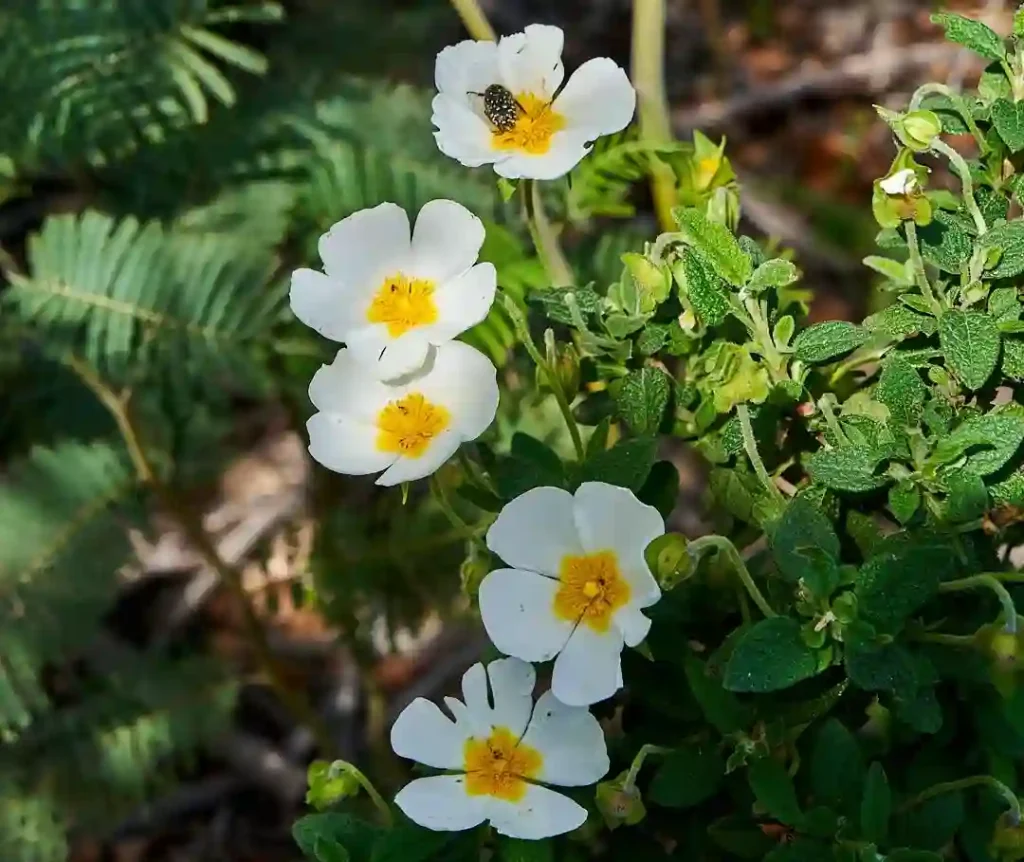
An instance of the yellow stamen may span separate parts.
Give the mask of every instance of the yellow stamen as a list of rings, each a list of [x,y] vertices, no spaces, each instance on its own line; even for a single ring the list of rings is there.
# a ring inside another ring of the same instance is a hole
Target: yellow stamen
[[[539,774],[543,764],[543,758],[539,751],[520,742],[508,728],[499,727],[494,729],[487,739],[471,738],[464,743],[464,766],[466,774],[466,793],[472,796],[488,795],[510,802],[518,802],[525,796],[527,789],[527,780],[534,778]]]
[[[379,451],[398,454],[410,458],[420,458],[429,447],[432,440],[449,426],[451,417],[447,409],[429,401],[422,394],[412,393],[400,399],[388,403],[378,415],[377,424],[378,429],[377,446]]]
[[[554,612],[559,618],[574,622],[579,621],[599,632],[606,632],[609,628],[613,614],[628,602],[630,597],[630,587],[620,573],[616,555],[611,551],[601,551],[596,553],[577,556],[569,555],[563,558],[560,568],[560,585],[554,600]]]
[[[439,314],[433,296],[436,285],[430,280],[409,278],[400,272],[386,278],[374,297],[367,313],[367,320],[372,323],[386,323],[390,337],[396,338],[415,328],[436,322]]]
[[[514,128],[506,132],[495,130],[492,134],[492,145],[496,150],[509,151],[520,151],[533,155],[543,155],[549,151],[553,135],[566,127],[566,121],[561,115],[554,111],[549,103],[531,93],[520,93],[515,97],[521,109]]]

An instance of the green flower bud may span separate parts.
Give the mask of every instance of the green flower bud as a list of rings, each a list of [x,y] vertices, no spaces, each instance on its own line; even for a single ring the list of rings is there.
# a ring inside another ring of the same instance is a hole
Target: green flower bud
[[[654,302],[655,306],[667,300],[671,289],[671,276],[667,265],[657,265],[644,255],[636,253],[625,253],[621,258],[641,295],[641,308],[647,306],[643,299],[648,298]]]
[[[553,330],[548,329],[544,336],[546,364],[554,373],[556,383],[571,403],[579,391],[581,379],[580,368],[580,355],[573,344],[560,344],[555,341]],[[551,382],[545,372],[538,367],[535,371],[537,388],[542,390],[551,388]]]
[[[357,780],[349,773],[326,761],[318,760],[310,764],[307,775],[309,788],[306,795],[306,803],[319,811],[323,811],[343,799],[357,794],[360,788]]]
[[[694,569],[694,564],[688,550],[688,540],[678,533],[668,533],[650,542],[645,551],[645,559],[651,571],[661,587],[667,591],[690,576]]]
[[[1016,821],[1012,813],[1008,812],[997,819],[989,849],[990,854],[999,862],[1019,862],[1024,859],[1024,825]]]
[[[632,826],[642,821],[647,813],[640,792],[635,785],[627,787],[625,783],[628,771],[622,773],[613,780],[599,783],[596,789],[596,805],[609,829],[613,830],[622,825]]]
[[[941,119],[934,113],[927,110],[916,110],[904,115],[902,119],[901,127],[897,127],[897,135],[908,148],[917,151],[927,150],[931,146],[934,139],[942,133]]]

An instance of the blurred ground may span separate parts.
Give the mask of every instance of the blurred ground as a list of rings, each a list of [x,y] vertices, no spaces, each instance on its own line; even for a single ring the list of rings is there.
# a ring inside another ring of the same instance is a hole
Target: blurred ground
[[[870,182],[886,170],[893,154],[889,133],[875,116],[871,103],[902,106],[916,85],[930,78],[961,86],[979,74],[979,63],[944,43],[928,18],[935,4],[920,0],[669,0],[668,83],[676,129],[682,137],[699,128],[713,137],[725,134],[744,187],[744,212],[751,229],[793,248],[816,291],[815,318],[860,316],[871,299],[870,280],[859,265],[875,234],[869,207]],[[240,416],[240,425],[263,429],[251,442],[251,451],[197,502],[229,563],[257,556],[268,562],[247,567],[246,583],[270,626],[272,646],[295,679],[317,692],[320,706],[348,757],[374,761],[396,712],[415,695],[436,696],[479,654],[483,642],[474,630],[452,630],[429,618],[419,632],[379,632],[372,685],[356,678],[353,661],[339,649],[318,614],[296,602],[310,539],[303,511],[309,470],[302,444],[280,416]],[[198,764],[192,780],[126,821],[106,842],[80,841],[73,862],[194,862],[207,859],[267,862],[297,857],[287,831],[301,802],[311,741],[281,714],[258,679],[245,692],[237,728],[224,739],[215,762]],[[154,544],[138,541],[138,564],[124,572],[126,598],[116,620],[123,636],[154,642],[192,631],[219,652],[251,667],[239,621],[177,533],[168,526]],[[629,0],[491,0],[485,3],[499,32],[512,32],[535,20],[563,25],[567,33],[567,67],[591,56],[605,54],[629,64]],[[699,532],[700,475],[684,457],[684,499],[677,527]],[[950,3],[948,7],[980,16],[998,30],[1009,29],[1010,3]],[[314,28],[320,1],[288,4]],[[396,57],[402,76],[429,66],[432,53],[413,62]],[[463,38],[453,14],[443,39]],[[395,15],[419,15],[421,5],[409,1]]]

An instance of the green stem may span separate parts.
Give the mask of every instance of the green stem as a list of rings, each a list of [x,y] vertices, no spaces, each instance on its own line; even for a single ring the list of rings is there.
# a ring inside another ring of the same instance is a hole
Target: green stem
[[[1024,584],[1024,572],[997,572],[995,573],[990,573],[993,577],[1005,583],[1020,584]]]
[[[970,649],[975,647],[976,643],[974,636],[963,635],[959,635],[937,632],[925,632],[913,636],[912,640],[923,643],[931,643],[953,647]]]
[[[749,316],[749,323],[745,320],[756,345],[755,350],[760,353],[767,364],[769,372],[773,382],[781,382],[786,379],[785,361],[776,346],[769,326],[766,310],[763,302],[752,298],[744,300],[744,306]]]
[[[470,525],[457,513],[448,498],[446,490],[436,472],[431,476],[429,481],[431,492],[438,506],[449,521],[456,529],[468,529]]]
[[[913,95],[910,101],[909,110],[914,111],[920,109],[923,101],[928,95],[936,94],[945,96],[950,100],[974,137],[982,154],[986,153],[989,148],[984,136],[977,124],[969,107],[961,94],[942,83],[933,82],[922,85]]]
[[[649,755],[660,755],[669,753],[672,749],[665,747],[652,744],[643,744],[633,760],[623,783],[623,789],[628,791],[634,787],[637,778],[644,762]]]
[[[923,296],[938,316],[942,314],[942,307],[937,298],[926,272],[917,233],[917,226],[913,220],[905,220],[904,225],[910,257],[916,280]]]
[[[737,575],[750,596],[765,617],[771,618],[777,616],[753,580],[740,554],[733,543],[725,537],[716,535],[708,535],[695,540],[688,545],[688,550],[695,562],[699,562],[701,556],[705,549],[714,549],[724,554],[732,565]]]
[[[451,0],[451,4],[459,15],[466,29],[476,41],[497,41],[496,34],[479,4],[476,0]]]
[[[834,386],[851,371],[870,363],[880,361],[891,348],[891,345],[887,347],[876,349],[866,353],[852,356],[846,361],[837,366],[830,377],[830,385]]]
[[[974,187],[969,167],[965,159],[954,149],[939,138],[934,138],[931,147],[933,151],[945,156],[949,161],[961,180],[962,190],[966,205],[976,225],[979,236],[983,236],[988,230],[987,224],[974,196]]]
[[[580,431],[572,412],[569,402],[554,370],[550,367],[533,342],[525,315],[513,298],[505,294],[503,298],[505,309],[511,319],[517,336],[538,368],[545,374],[554,397],[562,414],[571,438],[577,458],[581,463],[585,457],[585,452]]]
[[[364,773],[351,763],[341,760],[334,760],[331,765],[330,770],[335,775],[339,772],[345,773],[355,779],[364,790],[380,813],[383,824],[389,828],[393,825],[393,815],[390,807]]]
[[[990,574],[979,574],[958,580],[943,582],[939,588],[939,593],[948,593],[981,588],[990,589],[999,599],[1005,618],[1005,628],[1008,633],[1015,633],[1017,629],[1017,611],[1012,597],[1006,588],[997,578]]]
[[[1016,794],[1006,785],[994,777],[987,775],[978,775],[967,778],[933,785],[905,802],[897,809],[898,813],[905,811],[928,800],[946,793],[954,792],[980,786],[986,786],[996,791],[1006,802],[1011,811],[1014,822],[1019,824],[1021,820],[1021,806]]]
[[[634,0],[632,28],[632,82],[638,94],[638,121],[641,139],[659,142],[667,142],[673,139],[664,79],[665,29],[665,0]],[[653,159],[651,167],[651,186],[654,205],[662,232],[677,230],[677,226],[672,214],[676,199],[675,179],[671,167]]]
[[[759,454],[753,430],[748,406],[740,403],[737,407],[737,415],[740,425],[744,449],[758,477],[770,494],[780,501],[784,501],[783,496],[768,472]]]
[[[554,228],[547,216],[541,196],[539,185],[535,180],[521,180],[521,185],[527,220],[534,246],[545,268],[550,282],[554,287],[567,287],[574,285],[574,274],[562,251]]]
[[[838,443],[845,444],[850,443],[832,408],[832,400],[828,393],[819,399],[818,406],[828,427],[836,438]]]

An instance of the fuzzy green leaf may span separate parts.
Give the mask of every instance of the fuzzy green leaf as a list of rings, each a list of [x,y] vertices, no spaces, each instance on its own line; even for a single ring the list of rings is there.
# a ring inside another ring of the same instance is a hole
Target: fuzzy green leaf
[[[861,326],[845,321],[827,321],[810,327],[798,334],[793,346],[797,357],[803,361],[814,364],[824,363],[850,352],[864,343],[868,337],[868,333]]]
[[[968,453],[965,468],[980,476],[986,476],[999,470],[1016,453],[1024,439],[1024,417],[1008,413],[1000,413],[971,418],[964,422],[950,434],[939,441],[929,461],[937,465],[947,464]]]
[[[918,425],[922,413],[926,392],[925,385],[917,371],[908,363],[897,355],[885,362],[874,396],[889,409],[890,423],[900,429]]]
[[[726,666],[724,685],[730,691],[763,693],[787,688],[818,673],[820,669],[817,654],[802,641],[800,621],[787,617],[775,617],[762,620],[751,627],[740,638]]]
[[[694,656],[688,655],[683,663],[689,687],[708,722],[723,734],[728,734],[747,729],[752,718],[750,711],[735,695],[725,689],[717,676],[710,675],[706,664]]]
[[[880,764],[876,762],[869,768],[863,790],[860,813],[861,836],[866,840],[878,844],[884,843],[887,837],[889,820],[892,814],[892,793],[884,770]]]
[[[923,258],[945,272],[958,274],[970,258],[973,248],[973,240],[964,222],[955,214],[942,210],[938,210],[929,224],[919,228],[918,235]]]
[[[878,554],[863,564],[857,577],[855,592],[858,602],[859,618],[874,625],[878,630],[890,633],[898,632],[905,620],[937,594],[949,549],[926,545],[914,544],[905,548]]]
[[[574,319],[565,298],[568,291],[566,288],[559,287],[533,291],[527,297],[528,302],[539,304],[547,317],[553,321],[570,325],[574,325]],[[598,313],[602,306],[601,298],[595,291],[588,287],[577,287],[570,290],[574,295],[577,306],[583,315],[587,316]]]
[[[646,367],[633,371],[623,380],[616,396],[617,405],[621,416],[637,435],[656,434],[664,416],[669,402],[671,385],[668,376],[658,368]]]
[[[773,758],[767,756],[752,763],[748,771],[748,780],[757,800],[772,817],[788,825],[796,825],[801,821],[802,814],[793,780],[781,763]]]
[[[882,334],[893,339],[904,339],[919,334],[931,335],[937,330],[937,322],[933,317],[919,314],[899,303],[895,303],[864,319],[863,325],[869,332]]]
[[[986,250],[997,248],[1001,250],[1001,255],[995,266],[985,274],[987,278],[1010,278],[1024,272],[1024,220],[1014,220],[994,228],[984,235],[980,242],[981,247]]]
[[[657,770],[650,786],[649,795],[651,802],[665,807],[681,809],[698,805],[713,796],[718,790],[725,776],[725,764],[716,746],[707,743],[685,745],[667,755]]]
[[[850,731],[836,718],[829,718],[823,723],[814,740],[810,766],[810,782],[815,797],[820,803],[832,806],[839,811],[847,811],[860,798],[865,772],[864,760],[856,739]]]
[[[820,569],[821,561],[817,556],[807,553],[812,550],[822,552],[835,563],[839,559],[840,545],[831,523],[821,510],[810,501],[798,497],[790,503],[771,535],[771,547],[774,558],[783,578],[794,583],[804,578],[814,578]]]
[[[742,249],[731,231],[722,224],[710,221],[699,209],[676,208],[673,214],[682,232],[686,235],[687,241],[697,249],[708,261],[719,276],[733,286],[740,287],[746,284],[753,274],[753,268],[750,258]]]
[[[977,312],[966,312],[953,309],[946,312],[940,319],[940,342],[947,361],[967,388],[974,390],[980,389],[992,374],[998,361],[1000,350],[1000,335],[993,319],[988,314]]]
[[[932,21],[945,29],[947,39],[968,48],[978,54],[989,59],[998,61],[1005,58],[1006,50],[1003,40],[996,32],[982,22],[955,14],[942,12],[932,15]]]
[[[690,249],[686,249],[676,270],[676,277],[690,302],[694,311],[705,326],[711,327],[720,325],[726,319],[731,307],[723,281],[697,253]]]
[[[898,521],[902,524],[908,523],[919,509],[922,501],[921,488],[909,481],[903,481],[890,488],[888,496],[889,508]]]
[[[749,291],[755,295],[762,293],[767,290],[785,287],[797,281],[799,277],[799,271],[793,263],[784,259],[779,258],[769,260],[759,266],[754,272],[747,286]]]
[[[1004,337],[1001,369],[1004,376],[1016,381],[1024,381],[1024,340],[1016,338]]]
[[[823,449],[809,456],[806,461],[808,471],[815,482],[830,489],[851,492],[866,492],[883,486],[890,480],[884,475],[878,475],[877,471],[881,458],[879,454],[869,449],[858,447],[849,447],[840,449]]]
[[[903,697],[913,697],[919,686],[917,667],[914,658],[905,648],[896,644],[890,644],[880,647],[868,647],[848,644],[844,658],[846,671],[852,683],[866,691],[885,691]]]
[[[1006,99],[998,99],[992,106],[992,119],[1000,136],[1013,153],[1018,152],[1024,148],[1024,105],[1012,102]]]
[[[597,454],[585,462],[580,471],[579,482],[598,481],[621,486],[636,492],[642,487],[655,461],[658,442],[654,437],[643,437],[618,442],[615,446]]]
[[[292,828],[292,835],[302,852],[310,859],[316,859],[315,850],[318,841],[335,843],[344,847],[356,862],[366,862],[370,859],[374,844],[382,833],[380,829],[351,815],[339,812],[326,812],[306,815],[295,822]]]

